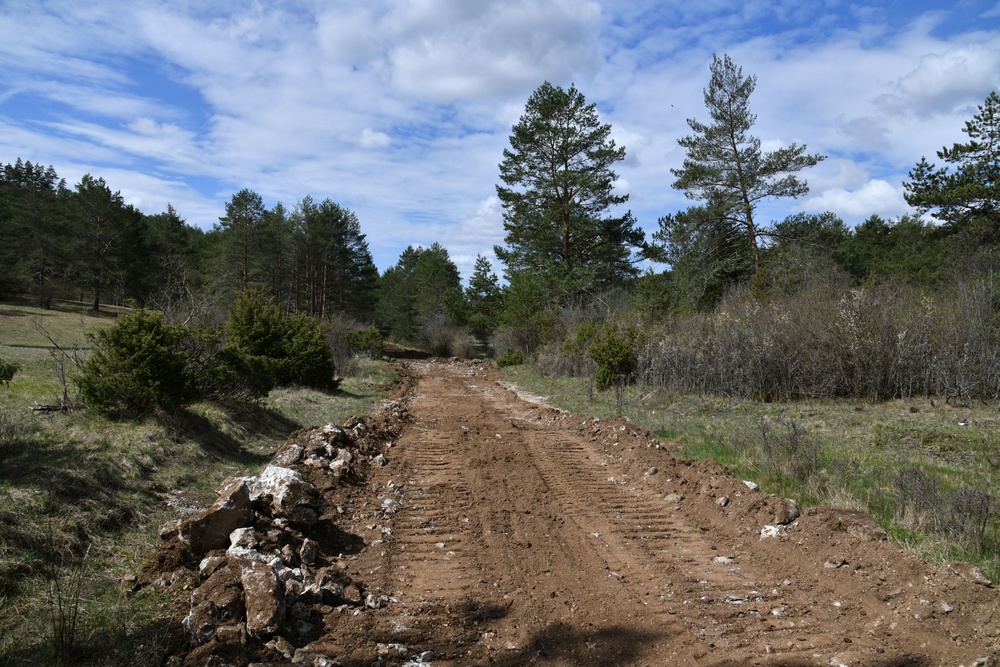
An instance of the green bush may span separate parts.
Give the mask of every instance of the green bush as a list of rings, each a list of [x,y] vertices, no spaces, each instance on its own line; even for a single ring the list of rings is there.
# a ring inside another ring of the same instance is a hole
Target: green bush
[[[214,329],[190,331],[186,341],[188,348],[187,371],[199,397],[204,399],[246,403],[256,402],[267,395],[274,385],[270,369],[265,358],[242,354],[234,348],[223,346],[220,332]]]
[[[598,390],[624,386],[632,381],[638,366],[637,346],[639,334],[636,327],[630,326],[623,330],[610,323],[606,323],[596,341],[589,346],[589,354],[598,366],[595,378],[595,385]]]
[[[169,325],[161,314],[141,310],[122,317],[112,326],[98,331],[91,335],[92,351],[76,381],[85,402],[89,407],[109,416],[125,418],[136,417],[156,408],[184,404],[194,396],[185,369],[185,357],[180,348],[184,335],[183,329]]]
[[[332,352],[321,323],[305,315],[285,317],[271,298],[259,291],[249,291],[241,294],[231,307],[225,329],[225,353],[219,356],[220,364],[216,366],[215,373],[224,376],[251,372],[256,375],[252,385],[265,394],[274,386],[296,385],[325,390],[336,389],[337,383]]]
[[[378,328],[373,324],[366,329],[352,332],[349,337],[349,343],[351,348],[356,351],[367,355],[372,359],[379,359],[383,356],[385,340]]]
[[[13,378],[14,376],[20,369],[18,364],[11,362],[6,362],[0,359],[0,384],[7,386]]]
[[[339,383],[336,379],[332,351],[327,341],[323,325],[318,321],[306,315],[297,315],[285,321],[285,335],[282,341],[281,356],[274,361],[276,386],[296,385],[323,390],[335,390]]]
[[[526,357],[522,352],[512,349],[508,349],[496,359],[496,365],[501,368],[511,366],[520,365],[526,363]]]
[[[250,290],[241,293],[230,307],[225,327],[226,346],[233,349],[246,356],[270,359],[281,359],[284,355],[284,342],[287,332],[287,321],[273,300],[262,291]]]

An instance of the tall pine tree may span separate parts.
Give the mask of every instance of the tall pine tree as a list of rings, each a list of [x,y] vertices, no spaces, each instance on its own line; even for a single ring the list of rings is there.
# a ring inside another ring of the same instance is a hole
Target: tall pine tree
[[[967,122],[963,131],[970,139],[965,143],[956,143],[950,148],[945,147],[936,153],[948,166],[938,168],[924,157],[909,174],[910,180],[904,183],[906,202],[924,212],[933,211],[932,215],[945,223],[951,232],[972,226],[979,227],[978,235],[995,243],[1000,241],[1000,95],[994,90],[987,97],[972,120]]]
[[[572,85],[567,91],[546,81],[528,99],[524,113],[510,134],[510,144],[499,167],[503,185],[496,188],[504,210],[505,247],[495,247],[496,256],[505,264],[508,278],[521,271],[538,274],[555,300],[595,293],[638,275],[634,261],[646,251],[645,238],[630,212],[613,212],[629,198],[615,191],[617,176],[612,167],[625,158],[625,150],[610,139],[611,126],[600,122],[595,104],[587,104],[583,95]]]
[[[761,149],[761,140],[749,133],[757,118],[750,110],[749,99],[756,86],[756,76],[743,76],[742,70],[725,54],[723,58],[713,56],[709,86],[704,92],[704,100],[711,119],[710,125],[691,119],[687,121],[694,133],[678,141],[687,152],[682,168],[670,170],[677,179],[672,186],[684,191],[688,198],[706,202],[701,219],[722,229],[738,227],[745,237],[754,269],[760,266],[760,240],[769,230],[755,218],[756,208],[761,201],[772,198],[798,197],[808,193],[808,186],[795,173],[822,160],[825,156],[805,154],[806,146],[793,145],[766,152]]]

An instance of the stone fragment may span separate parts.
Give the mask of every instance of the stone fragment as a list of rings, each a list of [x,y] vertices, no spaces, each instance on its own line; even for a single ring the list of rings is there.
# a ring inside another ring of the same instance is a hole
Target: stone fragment
[[[360,588],[353,582],[343,587],[343,599],[347,602],[353,604],[360,604],[362,600],[362,594]]]
[[[244,592],[246,608],[246,624],[247,632],[252,638],[265,639],[280,633],[284,630],[285,610],[284,588],[278,579],[272,566],[257,561],[243,561],[240,565],[241,581]]]
[[[219,642],[229,644],[246,644],[246,626],[242,623],[232,625],[221,625],[216,628],[215,637]]]
[[[309,538],[305,538],[299,550],[299,557],[301,562],[305,564],[311,564],[315,562],[319,554],[319,544],[315,541]]]
[[[205,580],[209,577],[217,570],[227,563],[227,558],[222,556],[210,556],[203,559],[199,564],[199,573]]]
[[[180,538],[180,532],[181,520],[172,520],[165,523],[161,528],[159,534],[160,539],[164,541],[168,541],[176,537]]]
[[[365,596],[364,600],[365,602],[365,606],[372,609],[379,609],[384,607],[389,603],[389,598],[384,595],[378,595],[369,591]]]
[[[384,517],[392,517],[398,510],[399,506],[399,502],[392,498],[386,498],[382,501],[381,512]]]
[[[778,498],[775,512],[774,523],[778,525],[787,525],[793,522],[801,516],[801,509],[796,500],[784,498]]]
[[[949,564],[948,568],[951,572],[968,581],[988,587],[992,587],[992,582],[984,576],[981,570],[977,567],[969,563],[957,561]]]
[[[287,659],[291,659],[295,653],[295,648],[288,640],[280,636],[274,638],[266,644],[267,647],[278,653]]]
[[[253,528],[249,527],[235,529],[230,535],[230,546],[237,547],[243,547],[249,549],[256,549],[257,543],[255,532]]]
[[[280,449],[272,460],[272,464],[284,467],[289,466],[301,460],[304,452],[304,448],[300,444],[290,443]]]
[[[720,496],[714,501],[718,506],[724,508],[729,504],[730,500],[728,496]]]
[[[190,544],[192,550],[197,556],[215,549],[223,549],[229,546],[231,533],[236,529],[250,526],[254,519],[247,479],[241,478],[232,481],[227,485],[212,506],[181,521],[179,529],[179,537]]]
[[[771,538],[780,538],[785,536],[786,532],[783,526],[770,525],[766,525],[761,529],[760,536],[760,540]]]

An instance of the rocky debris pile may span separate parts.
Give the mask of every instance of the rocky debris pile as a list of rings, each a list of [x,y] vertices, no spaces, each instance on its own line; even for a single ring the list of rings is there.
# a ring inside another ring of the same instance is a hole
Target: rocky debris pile
[[[330,425],[293,434],[258,476],[230,478],[222,485],[218,498],[210,507],[162,527],[160,554],[149,563],[139,578],[139,585],[154,583],[165,586],[184,578],[183,570],[197,567],[197,584],[190,598],[190,609],[182,623],[191,641],[190,651],[170,658],[169,666],[204,665],[211,655],[244,664],[293,662],[310,665],[332,664],[329,659],[308,646],[323,633],[323,616],[337,611],[355,613],[389,604],[391,600],[348,576],[339,563],[344,546],[354,538],[338,530],[335,520],[342,509],[336,502],[336,489],[350,483],[362,482],[368,467],[385,465],[387,452],[408,414],[402,402],[389,401],[373,417],[349,419],[343,426]]]

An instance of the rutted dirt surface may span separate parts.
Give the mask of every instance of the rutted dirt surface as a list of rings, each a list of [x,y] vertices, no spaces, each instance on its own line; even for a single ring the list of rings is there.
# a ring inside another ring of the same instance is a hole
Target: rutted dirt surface
[[[385,465],[355,462],[354,476],[332,483],[329,472],[303,465],[304,475],[324,494],[326,503],[311,537],[314,553],[297,565],[316,579],[339,578],[338,599],[317,595],[306,608],[286,602],[287,629],[273,637],[246,638],[246,628],[219,632],[200,647],[172,658],[172,664],[479,665],[836,665],[884,667],[911,665],[993,665],[1000,652],[1000,595],[969,566],[931,567],[888,543],[877,525],[865,515],[832,508],[811,509],[798,516],[794,503],[755,491],[713,462],[685,462],[628,421],[578,418],[518,397],[487,364],[417,360],[404,366],[404,387],[376,432],[393,434],[392,442],[381,442]]]

